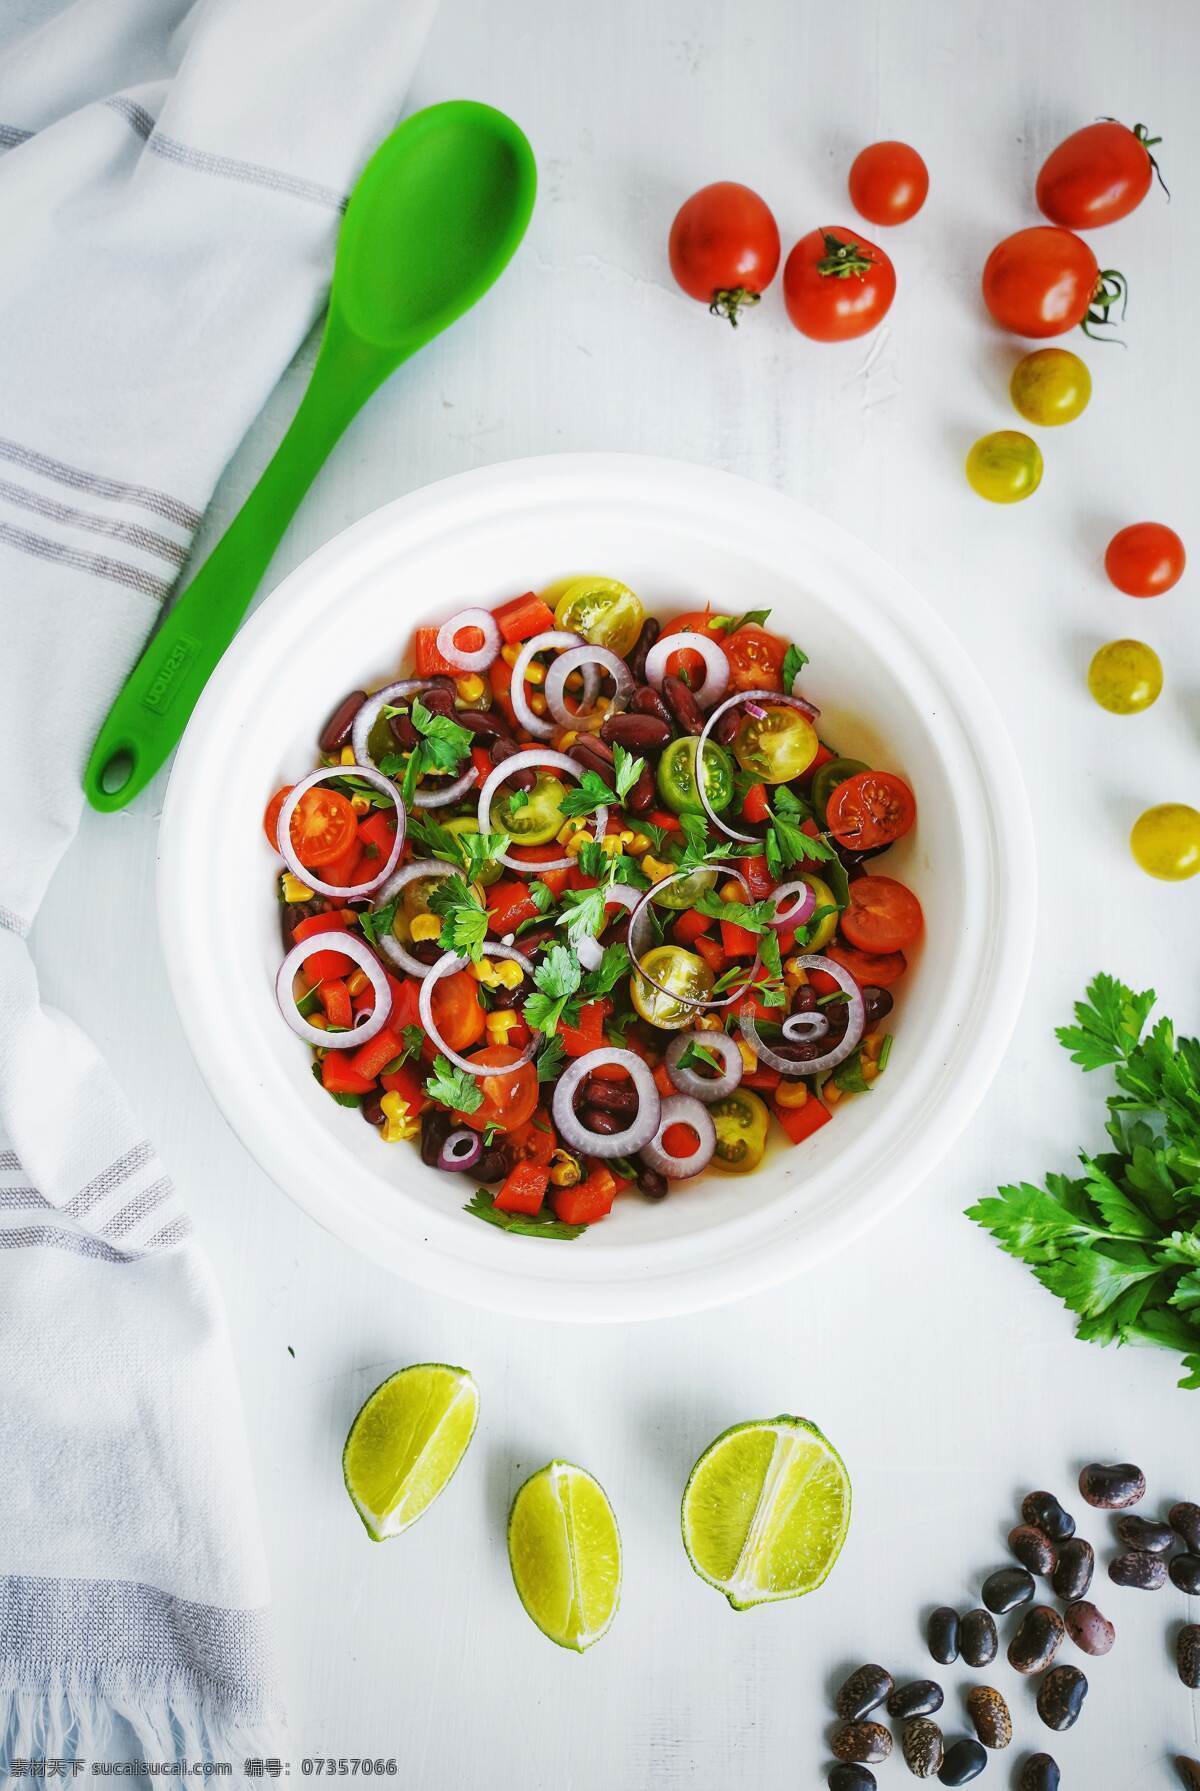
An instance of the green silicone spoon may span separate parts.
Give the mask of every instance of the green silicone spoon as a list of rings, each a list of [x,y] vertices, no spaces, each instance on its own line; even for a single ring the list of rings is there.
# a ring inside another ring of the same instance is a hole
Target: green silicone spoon
[[[340,233],[324,334],[310,383],[292,423],[269,465],[228,530],[159,627],[127,680],[99,733],[84,775],[84,789],[92,807],[109,813],[122,807],[149,782],[177,743],[208,678],[231,639],[299,502],[349,421],[392,371],[472,307],[502,273],[526,232],[536,193],[536,169],[529,143],[512,120],[484,104],[455,100],[428,108],[405,121],[379,146],[356,183]]]

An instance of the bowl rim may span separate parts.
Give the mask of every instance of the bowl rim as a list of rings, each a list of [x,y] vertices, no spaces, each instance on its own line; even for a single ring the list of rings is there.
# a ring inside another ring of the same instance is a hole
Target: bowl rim
[[[777,1285],[849,1245],[900,1203],[961,1135],[986,1093],[1011,1039],[1022,1004],[1034,947],[1029,890],[1037,875],[1032,820],[1020,767],[1000,713],[982,677],[950,628],[905,578],[851,533],[785,493],[695,463],[635,454],[575,453],[502,462],[439,480],[376,509],[326,543],[282,580],[245,623],[201,696],[176,757],[163,807],[158,849],[159,935],[177,1013],[200,1072],[227,1123],[270,1178],[325,1229],[408,1280],[429,1290],[509,1315],[572,1322],[629,1322],[705,1309]],[[385,1224],[333,1197],[289,1139],[275,1134],[218,1045],[218,1018],[198,955],[186,949],[179,914],[194,907],[189,814],[206,789],[207,744],[225,703],[236,696],[242,667],[282,628],[300,629],[325,603],[331,582],[515,507],[531,510],[598,497],[695,510],[741,537],[785,531],[794,543],[808,534],[890,592],[893,625],[919,640],[988,801],[987,826],[993,864],[1021,867],[1023,901],[992,901],[991,930],[979,974],[984,995],[953,1042],[956,1098],[906,1124],[888,1163],[872,1184],[871,1199],[822,1216],[815,1229],[800,1225],[733,1249],[716,1261],[681,1263],[659,1274],[642,1257],[634,1274],[622,1274],[617,1251],[607,1280],[525,1273],[526,1253],[545,1245],[499,1234],[508,1249],[498,1266],[465,1259],[422,1234],[423,1225]]]

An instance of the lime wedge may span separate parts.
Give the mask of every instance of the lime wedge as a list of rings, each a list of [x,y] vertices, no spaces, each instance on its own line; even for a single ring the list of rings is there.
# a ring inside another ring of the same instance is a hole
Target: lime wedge
[[[735,1610],[808,1593],[823,1583],[841,1551],[850,1522],[851,1486],[843,1461],[817,1427],[804,1419],[783,1415],[774,1419],[742,1423],[724,1432],[706,1450],[692,1470],[682,1500],[683,1541],[694,1571],[725,1595]]]
[[[592,1475],[572,1464],[555,1460],[534,1474],[518,1489],[509,1515],[508,1548],[515,1587],[529,1616],[544,1634],[560,1646],[582,1652],[606,1634],[620,1601],[621,1545],[615,1515],[603,1489]]]
[[[474,1434],[479,1408],[478,1389],[468,1371],[440,1364],[418,1364],[397,1372],[373,1391],[352,1423],[342,1456],[345,1487],[373,1541],[384,1541],[400,1534],[421,1516],[453,1476]]]

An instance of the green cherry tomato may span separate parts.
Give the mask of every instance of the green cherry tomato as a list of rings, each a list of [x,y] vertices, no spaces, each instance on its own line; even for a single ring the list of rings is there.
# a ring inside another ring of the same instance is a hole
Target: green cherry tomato
[[[450,818],[442,823],[446,831],[456,835],[479,834],[477,817],[467,815]],[[477,875],[477,882],[483,886],[489,886],[497,881],[504,873],[504,866],[495,860],[486,860]]]
[[[657,769],[657,787],[664,802],[675,813],[701,809],[696,777],[698,737],[682,736],[670,742],[660,758]],[[733,797],[734,775],[732,762],[724,749],[712,740],[706,742],[704,761],[705,793],[713,809],[719,812],[728,806]]]
[[[819,824],[824,825],[826,805],[830,796],[837,785],[860,773],[870,770],[866,763],[848,758],[836,757],[825,762],[814,774],[811,787],[811,801]]]
[[[1166,881],[1184,881],[1200,872],[1200,812],[1186,804],[1170,803],[1154,807],[1144,812],[1135,823],[1130,836],[1131,851],[1139,867],[1149,875]]]
[[[817,755],[819,742],[812,724],[801,711],[787,706],[767,706],[762,716],[747,715],[740,725],[733,741],[733,753],[741,767],[761,782],[772,785],[785,783],[801,775]]]
[[[971,448],[966,460],[966,476],[973,490],[988,501],[1003,504],[1015,503],[1031,496],[1041,482],[1043,470],[1043,459],[1037,444],[1021,431],[1000,430],[981,437]]]
[[[1087,674],[1088,688],[1096,703],[1110,713],[1124,715],[1141,713],[1156,701],[1162,689],[1163,671],[1158,655],[1147,644],[1134,640],[1119,640],[1103,645],[1093,656]]]
[[[716,1143],[713,1167],[734,1174],[751,1172],[758,1167],[764,1154],[769,1127],[769,1111],[761,1099],[751,1091],[739,1087],[728,1095],[710,1104],[708,1110],[713,1120],[716,1134]]]
[[[826,907],[830,910],[816,923],[806,944],[797,948],[809,952],[822,952],[832,939],[838,926],[839,913],[833,892],[825,881],[811,872],[806,871],[799,874],[804,882],[813,890],[816,899],[814,912]]]
[[[593,576],[577,579],[569,583],[558,598],[554,617],[559,628],[576,632],[592,644],[606,647],[620,656],[626,656],[635,645],[644,620],[644,610],[640,600],[630,588],[613,579]]]
[[[1014,370],[1010,385],[1010,392],[1014,406],[1026,421],[1044,427],[1061,425],[1075,420],[1086,408],[1091,397],[1092,383],[1087,365],[1075,353],[1059,348],[1044,348],[1023,356]]]
[[[717,880],[717,870],[701,866],[690,874],[664,888],[654,896],[653,905],[673,910],[685,910],[693,906],[700,895],[714,886]]]
[[[515,843],[528,846],[545,844],[554,839],[563,826],[565,818],[560,807],[567,791],[559,779],[547,774],[539,774],[531,791],[505,791],[493,810],[495,828],[509,834]]]
[[[698,1010],[671,998],[675,995],[704,998],[710,994],[714,980],[713,974],[702,958],[678,946],[662,945],[645,954],[641,962],[661,988],[656,987],[636,970],[631,978],[630,993],[633,1006],[641,1017],[650,1023],[665,1030],[678,1030],[693,1023]]]

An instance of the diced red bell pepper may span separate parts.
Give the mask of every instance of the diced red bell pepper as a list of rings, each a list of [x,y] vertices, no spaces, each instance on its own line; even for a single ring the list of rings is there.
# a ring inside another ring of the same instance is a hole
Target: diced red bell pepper
[[[775,879],[771,876],[765,855],[753,855],[738,859],[738,868],[746,882],[752,902],[765,899],[775,887]]]
[[[380,1081],[385,1091],[398,1093],[407,1104],[412,1113],[419,1114],[429,1105],[429,1098],[423,1088],[419,1072],[407,1061],[396,1070],[381,1074]]]
[[[336,1050],[328,1052],[321,1064],[321,1077],[324,1088],[332,1094],[366,1094],[375,1087],[375,1078],[361,1075],[346,1059],[350,1054],[344,1051]]]
[[[773,1021],[777,1023],[786,1016],[786,1010],[782,1007],[770,1007],[755,994],[749,993],[737,1004],[738,1012],[743,1015],[758,1020]]]
[[[772,1111],[793,1143],[798,1144],[814,1133],[831,1119],[831,1113],[816,1096],[810,1093],[809,1097],[802,1106],[795,1108],[783,1108],[773,1103]]]
[[[581,1008],[578,1026],[560,1023],[559,1030],[567,1056],[574,1058],[582,1056],[601,1047],[604,1043],[603,1029],[610,1005],[601,999],[586,1004]]]
[[[358,865],[363,856],[359,839],[357,835],[345,851],[336,859],[325,865],[316,873],[321,881],[335,887],[348,888],[355,882]]]
[[[664,1098],[668,1098],[679,1093],[664,1063],[659,1063],[653,1071],[653,1078],[657,1089]]]
[[[377,874],[392,851],[396,830],[396,819],[393,811],[375,809],[360,821],[358,833],[359,846],[374,848],[376,856],[374,860]]]
[[[756,783],[750,786],[742,800],[741,807],[742,816],[750,822],[761,824],[767,822],[770,817],[770,810],[765,785]]]
[[[557,1189],[552,1199],[556,1219],[568,1224],[591,1224],[608,1215],[618,1190],[616,1179],[605,1169],[598,1169],[574,1187]]]
[[[420,985],[413,979],[402,979],[393,975],[389,970],[385,972],[391,996],[391,1006],[388,1016],[388,1026],[395,1032],[400,1033],[405,1026],[419,1024],[418,1003]],[[375,1001],[374,987],[370,983],[353,998],[354,1013],[370,1013],[374,1011]]]
[[[492,759],[489,750],[481,745],[476,745],[471,748],[470,753],[472,764],[481,783],[484,782],[494,768]]]
[[[599,1188],[610,1183],[614,1195],[633,1185],[631,1178],[622,1178],[607,1161],[587,1156],[585,1163],[588,1173],[584,1180],[592,1180]]]
[[[529,1215],[536,1214],[542,1206],[549,1182],[549,1171],[547,1167],[531,1162],[520,1162],[510,1171],[494,1198],[493,1205],[499,1211]]]
[[[528,885],[515,879],[497,882],[485,891],[486,903],[489,914],[488,929],[499,937],[515,931],[518,926],[538,916],[539,911],[529,892]]]
[[[416,675],[420,677],[439,675],[458,676],[458,670],[447,661],[437,648],[438,627],[421,627],[416,630],[414,640],[414,658]]]
[[[712,923],[710,917],[695,910],[685,910],[673,925],[673,935],[676,942],[685,947],[689,947],[704,934],[708,933]]]
[[[311,984],[333,978],[343,978],[355,968],[354,961],[345,954],[331,949],[321,949],[311,954],[303,965],[303,972]],[[347,931],[347,924],[339,910],[308,917],[298,923],[293,929],[293,937],[298,942],[328,931]]]
[[[555,628],[554,612],[532,590],[497,606],[492,612],[505,644],[514,644],[524,641],[539,633]]]
[[[760,1064],[754,1070],[745,1072],[742,1078],[741,1086],[757,1090],[769,1091],[778,1087],[782,1079],[781,1072]]]
[[[386,1025],[353,1054],[350,1067],[359,1074],[373,1080],[378,1077],[386,1065],[402,1053],[405,1047],[403,1040],[389,1025]]]
[[[825,764],[831,761],[836,755],[822,743],[818,743],[818,749],[814,758],[799,779],[804,785],[810,783],[816,772]]]
[[[661,811],[656,809],[648,812],[644,819],[657,828],[669,832],[682,832],[682,826],[677,816],[668,811]]]
[[[703,960],[716,976],[720,976],[729,965],[722,945],[715,939],[702,935],[694,941],[693,949]]]
[[[518,860],[532,878],[542,881],[556,898],[567,885],[570,867],[547,868],[547,860],[552,864],[554,859],[562,856],[561,849],[557,848],[552,852],[543,847],[523,848],[510,847],[510,856]]]
[[[318,985],[318,998],[327,1020],[331,1026],[348,1031],[353,1023],[353,1011],[350,994],[345,982],[339,979],[330,979]]]
[[[754,958],[758,950],[758,935],[738,923],[722,920],[720,926],[723,947],[725,955],[730,958]]]
[[[512,727],[517,726],[516,719],[511,700],[512,667],[499,655],[489,669],[488,675],[496,705]]]

